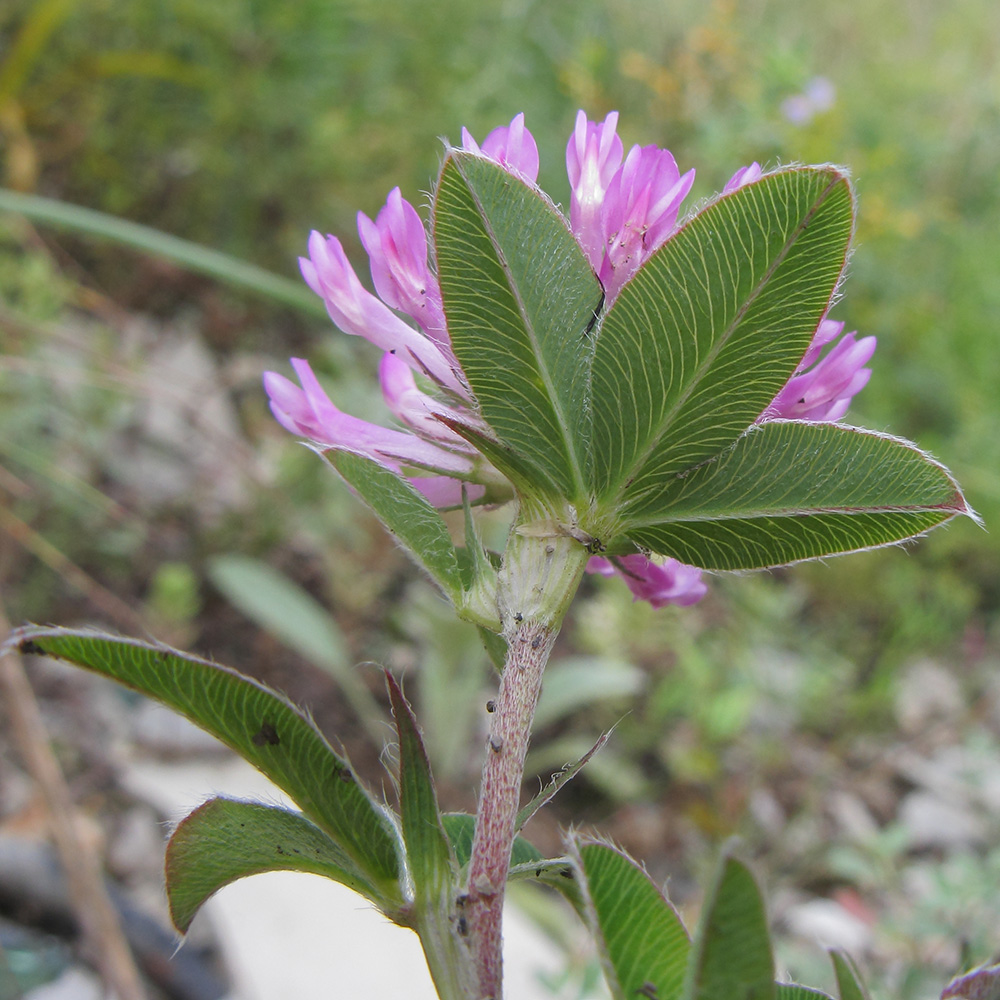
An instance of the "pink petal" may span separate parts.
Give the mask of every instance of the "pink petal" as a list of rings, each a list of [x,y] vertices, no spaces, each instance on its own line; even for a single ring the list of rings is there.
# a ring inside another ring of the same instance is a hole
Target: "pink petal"
[[[751,165],[743,167],[736,171],[726,184],[723,190],[722,194],[728,194],[746,185],[759,180],[762,175],[762,170],[758,162],[754,161]]]
[[[635,600],[647,600],[655,609],[669,604],[688,606],[701,600],[707,592],[707,586],[702,579],[702,571],[696,567],[689,566],[671,558],[666,558],[662,564],[655,562],[640,554],[636,554],[617,558],[613,561],[600,557],[591,557],[586,566],[587,572],[610,576],[616,573],[621,576],[633,594]]]
[[[328,312],[336,325],[346,333],[362,337],[385,351],[392,351],[418,371],[423,371],[440,384],[465,397],[467,393],[454,369],[451,361],[437,345],[401,320],[390,308],[362,286],[336,237],[325,237],[314,231],[309,238],[309,258],[299,258],[303,276],[311,288],[324,299]]]
[[[389,195],[387,201],[374,222],[362,213],[357,214],[359,234],[370,258],[373,283],[383,302],[410,315],[438,345],[450,352],[437,278],[429,271],[426,232],[417,210],[402,197],[398,186]]]
[[[537,145],[529,130],[524,127],[524,114],[520,113],[513,118],[509,126],[498,127],[489,133],[481,146],[477,145],[470,133],[463,127],[462,132],[463,148],[468,151],[481,154],[494,160],[506,169],[532,185],[536,184],[539,167],[539,157]]]

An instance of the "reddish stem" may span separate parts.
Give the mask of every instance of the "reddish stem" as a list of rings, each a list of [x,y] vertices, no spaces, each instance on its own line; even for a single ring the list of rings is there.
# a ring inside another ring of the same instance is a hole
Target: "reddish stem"
[[[504,893],[513,842],[526,754],[530,737],[531,724],[541,689],[542,675],[558,630],[554,626],[525,622],[517,624],[509,638],[508,654],[497,697],[493,704],[492,726],[486,752],[475,833],[470,863],[467,911],[479,978],[481,1000],[502,1000],[502,916]]]

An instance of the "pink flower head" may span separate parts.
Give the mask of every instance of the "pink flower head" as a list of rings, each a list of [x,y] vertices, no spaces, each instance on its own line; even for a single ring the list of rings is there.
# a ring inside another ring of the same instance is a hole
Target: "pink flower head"
[[[584,111],[580,110],[577,115],[575,128],[567,145],[566,154],[567,171],[571,187],[571,227],[596,272],[600,270],[606,248],[605,235],[602,223],[602,212],[606,191],[621,163],[623,155],[623,145],[616,133],[618,112],[610,112],[603,123],[599,124],[588,120]]]
[[[358,213],[358,230],[369,256],[376,295],[364,289],[336,237],[311,233],[307,257],[299,259],[304,280],[323,300],[332,319],[344,332],[365,338],[385,352],[379,370],[383,398],[402,429],[382,427],[343,413],[331,402],[305,360],[291,360],[300,384],[270,371],[263,379],[275,417],[285,428],[314,442],[321,449],[347,450],[367,456],[405,477],[435,506],[456,506],[464,496],[498,503],[515,495],[513,486],[453,428],[458,425],[489,434],[451,348],[439,283],[429,260],[427,233],[418,213],[395,188],[374,220]],[[681,175],[670,151],[652,145],[631,147],[626,157],[617,131],[618,113],[610,112],[602,123],[593,122],[580,110],[565,153],[571,189],[570,228],[604,286],[608,307],[629,279],[675,231],[680,206],[692,187],[694,170]],[[840,420],[854,395],[868,382],[875,338],[843,333],[843,323],[823,318],[794,374],[759,419]],[[653,560],[637,554],[609,559],[594,556],[587,565],[588,572],[622,576],[636,599],[648,600],[653,606],[694,604],[708,591],[700,570],[671,558]],[[520,113],[506,126],[492,130],[480,146],[464,128],[461,144],[466,151],[489,158],[533,186],[539,170],[538,148]],[[760,164],[755,162],[737,171],[724,187],[724,196],[762,178]],[[397,312],[413,319],[419,328],[409,325]],[[426,376],[429,388],[415,376]]]
[[[371,261],[371,272],[376,291],[385,304],[405,313],[417,321],[428,336],[450,354],[450,349],[438,283],[428,266],[427,238],[423,223],[415,208],[402,197],[397,186],[390,192],[386,204],[379,212],[374,222],[362,213],[357,214],[359,235]]]
[[[685,607],[700,601],[707,592],[707,586],[702,579],[702,570],[667,557],[662,563],[655,562],[640,554],[634,554],[610,560],[602,557],[591,557],[586,566],[587,572],[608,576],[619,575],[633,593],[635,600],[647,600],[655,609],[670,604]]]
[[[877,341],[873,335],[856,340],[856,331],[844,335],[822,359],[817,360],[824,347],[842,334],[844,323],[825,319],[820,323],[809,349],[798,369],[765,412],[764,419],[796,419],[816,421],[837,421],[845,415],[852,399],[869,382],[871,370],[864,367],[873,355]]]
[[[339,240],[333,236],[323,237],[314,230],[308,242],[309,258],[300,258],[300,266],[304,279],[311,289],[323,298],[329,314],[336,325],[346,333],[363,337],[383,350],[393,352],[413,368],[426,374],[443,386],[464,396],[466,392],[453,367],[453,363],[437,344],[429,340],[402,320],[382,301],[363,287],[346,256]]]
[[[722,194],[728,194],[750,183],[752,183],[760,179],[762,175],[762,170],[758,162],[754,161],[753,163],[737,170],[724,187]]]
[[[466,129],[462,128],[462,147],[467,151],[483,155],[494,160],[510,172],[519,176],[531,185],[536,184],[539,167],[539,155],[537,145],[529,130],[524,127],[524,113],[519,113],[512,120],[509,126],[499,127],[490,132],[480,147]]]

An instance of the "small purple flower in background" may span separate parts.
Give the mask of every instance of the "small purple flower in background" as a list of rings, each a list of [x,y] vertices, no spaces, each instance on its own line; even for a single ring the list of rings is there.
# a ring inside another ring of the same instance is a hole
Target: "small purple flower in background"
[[[795,125],[803,126],[809,123],[815,116],[832,108],[836,98],[836,87],[827,77],[818,76],[809,80],[802,92],[786,99],[781,106],[782,113],[788,121]]]
[[[736,171],[724,187],[722,194],[728,194],[746,185],[754,182],[760,179],[762,175],[762,169],[756,160],[753,163]]]
[[[300,260],[304,280],[324,301],[334,323],[346,333],[363,337],[384,351],[378,377],[387,406],[404,429],[390,429],[344,414],[332,403],[305,360],[291,361],[301,386],[274,372],[265,373],[264,383],[275,417],[289,431],[307,438],[320,449],[346,450],[367,456],[406,478],[437,508],[461,505],[463,489],[472,501],[500,503],[513,498],[513,488],[490,463],[447,425],[451,421],[486,430],[451,347],[438,281],[428,259],[427,231],[417,211],[395,188],[374,220],[359,212],[357,229],[369,258],[376,295],[364,289],[336,237],[312,233],[308,244],[309,256]],[[565,154],[571,192],[569,227],[603,285],[608,309],[627,281],[676,231],[679,210],[693,183],[694,170],[681,175],[670,151],[654,146],[632,146],[627,155],[616,132],[618,115],[613,111],[599,124],[580,111]],[[871,375],[866,366],[875,348],[875,337],[842,336],[844,323],[823,319],[799,368],[759,419],[839,420]],[[635,597],[656,606],[694,604],[708,592],[700,569],[670,559],[652,560],[640,553],[613,558],[593,557],[586,566],[590,573],[621,576]],[[539,171],[539,150],[520,113],[508,125],[493,130],[480,144],[463,128],[462,149],[495,161],[533,187]],[[723,189],[722,196],[761,179],[763,172],[756,162],[736,172]],[[412,318],[415,328],[398,314]]]

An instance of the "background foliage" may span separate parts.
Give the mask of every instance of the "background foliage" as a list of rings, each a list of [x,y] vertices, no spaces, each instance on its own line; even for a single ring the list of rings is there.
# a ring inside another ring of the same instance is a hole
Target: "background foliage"
[[[660,142],[698,173],[692,203],[711,194],[742,164],[837,161],[852,168],[861,201],[857,246],[838,319],[880,339],[872,382],[852,406],[852,421],[915,439],[950,466],[990,528],[1000,515],[997,348],[1000,125],[1000,12],[986,0],[874,0],[858,7],[771,2],[444,0],[418,5],[401,0],[226,0],[208,5],[190,0],[10,0],[0,11],[0,164],[5,185],[120,214],[292,276],[309,228],[338,233],[363,274],[353,213],[375,214],[391,186],[421,204],[441,158],[435,135],[457,140],[463,124],[479,138],[523,109],[542,152],[541,186],[567,203],[563,147],[578,106],[595,118],[617,107],[625,142]],[[8,618],[137,626],[259,674],[308,702],[344,741],[378,726],[385,710],[356,688],[344,709],[330,679],[365,658],[411,675],[446,807],[469,807],[476,711],[490,671],[473,633],[450,623],[426,585],[322,467],[269,420],[258,374],[308,352],[343,408],[360,416],[380,415],[372,352],[311,318],[267,306],[178,269],[108,245],[62,235],[0,215],[0,582]],[[720,839],[741,831],[785,895],[861,899],[876,927],[867,957],[892,996],[921,996],[959,963],[951,912],[986,912],[999,824],[987,803],[980,840],[920,843],[907,830],[901,805],[924,778],[878,764],[900,748],[931,759],[945,743],[1000,760],[997,537],[963,522],[915,547],[743,579],[721,579],[698,608],[654,612],[608,581],[591,581],[577,603],[559,653],[585,685],[552,679],[533,765],[556,768],[630,711],[551,822],[578,810],[620,839],[682,894]],[[332,648],[325,664],[303,639],[293,652],[239,596],[231,556],[264,561],[315,599],[302,614]],[[914,725],[913,681],[922,669],[946,677],[958,700]],[[988,917],[963,932],[980,959],[997,946]],[[863,836],[838,816],[845,793],[873,824]],[[941,860],[941,877],[914,891],[913,869]],[[379,698],[374,671],[359,673]],[[788,962],[804,961],[790,938]]]

